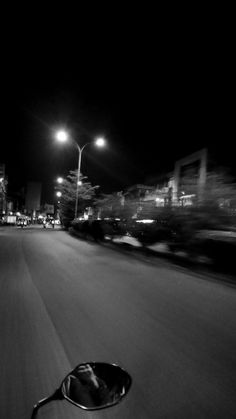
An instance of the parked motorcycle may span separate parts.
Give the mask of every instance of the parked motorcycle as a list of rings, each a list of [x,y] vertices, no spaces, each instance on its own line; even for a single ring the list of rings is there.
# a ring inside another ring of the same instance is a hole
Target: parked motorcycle
[[[132,381],[130,375],[123,369],[116,364],[112,364],[97,362],[90,362],[80,364],[73,369],[65,378],[58,389],[50,396],[38,401],[36,405],[33,408],[31,419],[35,419],[39,409],[44,405],[54,400],[62,400],[64,399],[78,407],[85,410],[95,410],[107,408],[115,405],[120,402],[129,391]]]

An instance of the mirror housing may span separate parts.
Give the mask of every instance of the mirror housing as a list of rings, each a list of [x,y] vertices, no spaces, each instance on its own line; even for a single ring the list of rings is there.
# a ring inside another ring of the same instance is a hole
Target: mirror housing
[[[132,382],[131,376],[123,369],[116,364],[112,364],[97,362],[89,362],[87,363],[79,364],[68,374],[62,382],[60,387],[50,396],[43,399],[37,402],[33,409],[31,419],[36,418],[38,410],[44,405],[52,401],[65,399],[80,408],[86,410],[96,410],[110,407],[119,403],[128,392]]]
[[[94,362],[87,362],[89,363],[80,364],[70,373],[66,377],[63,381],[61,387],[61,391],[65,399],[79,407],[85,410],[94,410],[103,409],[114,405],[120,402],[127,393],[131,385],[131,377],[127,372],[115,364],[98,363]]]

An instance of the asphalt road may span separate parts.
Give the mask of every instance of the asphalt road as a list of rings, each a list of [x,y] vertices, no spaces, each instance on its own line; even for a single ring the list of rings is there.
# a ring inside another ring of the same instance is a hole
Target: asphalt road
[[[236,418],[236,289],[232,286],[176,268],[172,265],[162,261],[152,264],[99,245],[79,240],[62,231],[27,228],[23,230],[16,228],[0,228],[0,418],[5,419],[30,419],[32,406],[39,399],[53,392],[66,374],[78,363],[88,361],[101,361],[118,363],[130,372],[134,381],[126,400],[113,408],[96,412],[85,412],[64,401],[53,402],[45,406],[39,411],[38,418],[62,419],[87,418],[98,419],[102,418],[129,419]]]

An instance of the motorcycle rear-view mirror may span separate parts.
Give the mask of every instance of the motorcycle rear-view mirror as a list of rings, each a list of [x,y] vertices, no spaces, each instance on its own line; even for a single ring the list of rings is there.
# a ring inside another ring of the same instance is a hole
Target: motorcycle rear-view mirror
[[[85,410],[95,410],[107,408],[119,403],[128,392],[130,388],[132,380],[128,373],[117,365],[98,362],[90,362],[86,363],[80,364],[71,371],[64,379],[59,389],[56,390],[54,394],[38,402],[34,407],[31,419],[35,418],[38,410],[41,407],[45,404],[53,400],[58,400],[65,399],[71,403]]]

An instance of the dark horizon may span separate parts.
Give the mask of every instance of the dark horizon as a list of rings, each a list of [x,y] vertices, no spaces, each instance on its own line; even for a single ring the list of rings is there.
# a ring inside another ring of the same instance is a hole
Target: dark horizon
[[[234,115],[232,107],[232,84],[233,70],[229,44],[218,43],[217,35],[211,43],[205,33],[186,36],[177,32],[175,40],[171,34],[161,43],[149,36],[153,26],[146,33],[137,27],[126,25],[121,32],[120,24],[113,29],[110,20],[109,33],[92,32],[91,38],[83,37],[77,49],[78,35],[67,38],[64,31],[54,39],[51,29],[45,28],[44,36],[33,33],[34,44],[31,48],[28,43],[16,38],[4,57],[2,100],[3,108],[3,120],[0,162],[5,163],[10,187],[19,187],[29,181],[42,181],[45,196],[50,196],[57,175],[64,175],[77,167],[78,152],[70,145],[60,147],[53,139],[53,131],[60,126],[68,128],[81,145],[98,135],[103,135],[107,140],[107,149],[97,150],[89,146],[84,153],[82,161],[82,172],[94,184],[100,185],[103,192],[119,190],[136,183],[144,183],[149,178],[173,170],[175,161],[206,146],[216,164],[227,168],[236,177],[234,158]]]

